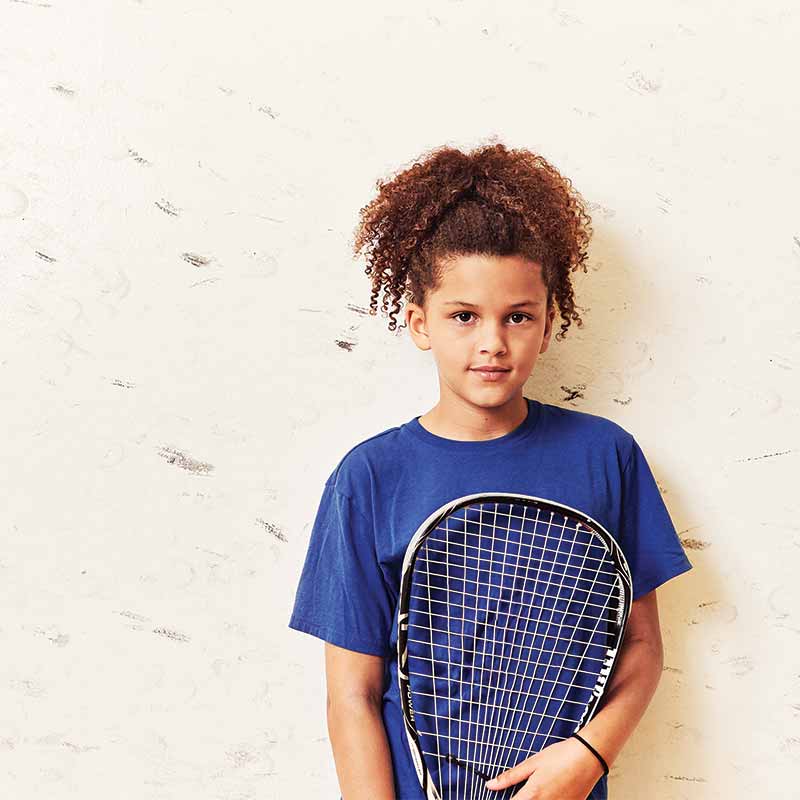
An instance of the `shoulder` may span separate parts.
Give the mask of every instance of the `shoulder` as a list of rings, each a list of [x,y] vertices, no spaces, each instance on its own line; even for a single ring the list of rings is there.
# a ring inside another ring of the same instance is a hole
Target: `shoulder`
[[[385,429],[355,443],[341,457],[325,482],[341,493],[352,497],[369,492],[369,488],[379,480],[379,476],[385,478],[385,473],[397,459],[400,450],[398,440],[400,426],[396,425]]]
[[[603,451],[615,451],[621,465],[627,464],[635,445],[634,436],[618,422],[601,415],[546,403],[541,403],[542,413],[547,423],[546,427],[552,434],[563,442],[579,441],[582,445]]]

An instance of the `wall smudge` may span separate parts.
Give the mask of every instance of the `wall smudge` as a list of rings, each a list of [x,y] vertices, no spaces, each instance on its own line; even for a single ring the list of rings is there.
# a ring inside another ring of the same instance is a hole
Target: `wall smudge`
[[[214,258],[207,258],[194,253],[185,252],[181,254],[181,258],[196,267],[207,266]]]
[[[257,522],[261,524],[262,527],[281,541],[288,542],[288,538],[282,533],[279,527],[260,518],[257,518]]]
[[[736,459],[737,462],[745,462],[763,459],[788,454],[795,452],[793,448],[789,450],[774,452],[775,453],[770,453],[759,456],[747,457],[749,458]]]
[[[179,216],[178,210],[175,206],[165,199],[160,200],[162,201],[155,201],[154,205],[167,214],[175,217]]]
[[[117,613],[121,616],[140,622],[145,622],[149,621],[149,618],[131,611],[124,610]]]
[[[129,148],[128,153],[133,159],[139,163],[146,165],[150,165],[152,163],[146,159],[142,156],[136,151]]]
[[[168,463],[175,464],[179,467],[195,474],[208,474],[215,468],[209,463],[199,461],[191,457],[179,450],[167,447],[161,447],[159,453]]]
[[[681,542],[684,548],[688,549],[701,550],[711,546],[711,543],[706,541],[693,538],[681,538]]]
[[[583,392],[586,388],[586,384],[578,384],[574,387],[570,387],[563,385],[559,387],[566,393],[562,400],[567,401],[572,400],[578,397],[584,398]]]
[[[191,639],[187,635],[164,628],[155,628],[152,632],[166,637],[176,641],[188,642]]]

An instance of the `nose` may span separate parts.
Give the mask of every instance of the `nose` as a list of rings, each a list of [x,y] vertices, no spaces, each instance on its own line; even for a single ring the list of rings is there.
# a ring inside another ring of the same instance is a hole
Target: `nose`
[[[492,355],[496,354],[501,355],[506,353],[506,343],[502,324],[487,322],[480,329],[480,352]]]

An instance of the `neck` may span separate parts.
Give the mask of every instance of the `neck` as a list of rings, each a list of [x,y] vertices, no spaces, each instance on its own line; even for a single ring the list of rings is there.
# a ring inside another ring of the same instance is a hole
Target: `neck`
[[[528,408],[526,398],[520,393],[500,404],[481,405],[458,396],[440,396],[439,402],[431,409],[419,418],[419,423],[431,433],[450,439],[468,441],[478,441],[494,439],[509,433],[520,425],[527,418]]]

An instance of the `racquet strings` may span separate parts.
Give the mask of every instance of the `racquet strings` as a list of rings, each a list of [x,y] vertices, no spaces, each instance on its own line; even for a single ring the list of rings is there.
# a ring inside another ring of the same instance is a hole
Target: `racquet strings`
[[[505,798],[516,786],[499,792],[484,788],[485,781],[575,731],[591,699],[616,632],[607,623],[618,615],[617,569],[601,538],[575,517],[532,504],[499,502],[464,505],[440,521],[417,550],[410,586],[408,633],[408,672],[416,725],[425,763],[441,798]]]

